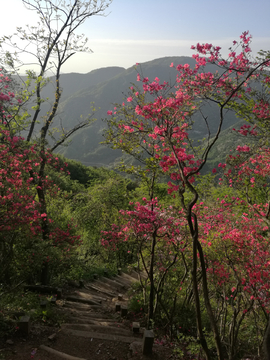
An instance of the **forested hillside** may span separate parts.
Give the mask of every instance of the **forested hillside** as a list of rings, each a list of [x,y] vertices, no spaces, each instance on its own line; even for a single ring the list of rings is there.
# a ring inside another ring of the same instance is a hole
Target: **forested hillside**
[[[88,114],[91,114],[93,103],[97,111],[94,116],[95,120],[89,128],[77,132],[71,138],[71,142],[69,146],[60,149],[59,152],[69,158],[79,160],[85,165],[108,166],[112,168],[120,161],[123,155],[121,152],[117,151],[112,152],[110,148],[101,144],[104,140],[104,132],[107,126],[104,120],[107,116],[108,109],[111,109],[113,104],[121,104],[125,99],[125,95],[130,84],[138,82],[136,80],[138,71],[153,80],[157,76],[161,82],[165,81],[169,81],[173,87],[177,73],[176,69],[169,67],[172,62],[183,65],[187,63],[193,68],[195,65],[195,60],[188,57],[168,57],[155,60],[135,66],[121,72],[114,77],[105,80],[101,83],[89,82],[88,87],[70,95],[66,97],[65,86],[65,81],[63,84],[63,90],[64,100],[60,103],[59,117],[61,121],[71,127],[77,123],[80,116],[87,118]],[[204,122],[197,113],[194,119],[196,125],[190,129],[191,138],[197,140],[201,140],[207,136],[208,130]],[[209,126],[212,132],[216,128],[218,121],[216,114],[216,110],[213,104],[203,111],[208,119]],[[235,118],[234,114],[232,113],[226,115],[226,121],[224,122],[223,131],[232,126],[239,120]],[[217,165],[222,159],[222,152],[217,149],[213,149],[210,156]],[[233,136],[224,136],[229,146],[234,142]],[[206,71],[216,71],[215,65],[207,65]],[[59,123],[56,118],[55,126],[60,127]]]
[[[62,93],[58,113],[55,117],[53,123],[55,131],[53,136],[57,138],[61,132],[61,128],[65,123],[65,128],[71,128],[75,126],[83,119],[91,118],[93,122],[87,129],[79,130],[70,137],[68,146],[58,147],[57,152],[71,159],[77,160],[86,165],[95,166],[104,166],[112,168],[121,161],[123,154],[118,151],[112,152],[110,148],[104,145],[104,133],[107,126],[106,122],[107,112],[114,104],[121,104],[125,98],[125,94],[128,88],[131,83],[137,83],[136,79],[138,71],[148,76],[152,81],[156,76],[162,81],[169,81],[173,86],[177,73],[176,69],[170,67],[170,63],[181,64],[188,64],[193,68],[195,65],[195,59],[188,57],[168,57],[154,60],[126,69],[116,67],[110,68],[98,69],[87,74],[63,74],[61,77],[61,85]],[[208,134],[208,130],[205,123],[201,118],[199,114],[195,114],[194,118],[195,124],[190,130],[190,134],[191,138],[197,141],[205,138]],[[227,129],[234,127],[239,120],[235,117],[233,113],[228,113],[222,129],[222,136],[229,147],[234,143],[235,139],[231,132],[223,132]],[[53,78],[49,79],[49,83],[43,88],[43,98],[45,99],[41,113],[41,116],[51,109],[50,100],[54,92]],[[214,131],[218,123],[215,106],[211,104],[204,110],[205,116],[207,116],[210,129]],[[221,149],[215,148],[209,153],[213,163],[215,165],[224,160],[224,153]],[[211,64],[206,66],[206,71],[210,71],[215,72],[218,68]],[[36,130],[38,131],[41,127],[37,125]],[[133,161],[129,157],[129,161]]]

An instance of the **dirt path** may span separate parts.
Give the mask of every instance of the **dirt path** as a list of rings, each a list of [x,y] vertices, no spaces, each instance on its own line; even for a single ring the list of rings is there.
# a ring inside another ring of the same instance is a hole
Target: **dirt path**
[[[161,346],[154,345],[153,352],[151,356],[142,355],[142,341],[144,328],[140,328],[139,332],[135,333],[132,328],[132,322],[129,316],[122,316],[121,312],[115,312],[116,304],[120,305],[124,312],[127,305],[127,300],[126,292],[135,280],[136,274],[130,275],[123,273],[112,279],[104,277],[90,283],[86,283],[82,289],[73,289],[68,294],[64,294],[63,300],[57,300],[57,311],[61,312],[67,321],[60,328],[42,327],[42,329],[32,328],[30,334],[27,339],[16,339],[6,356],[6,360],[25,360],[29,359],[44,360],[57,360],[61,359],[72,360],[121,360],[130,359],[134,360],[145,359],[157,359],[161,360],[172,359],[176,359],[168,348]]]

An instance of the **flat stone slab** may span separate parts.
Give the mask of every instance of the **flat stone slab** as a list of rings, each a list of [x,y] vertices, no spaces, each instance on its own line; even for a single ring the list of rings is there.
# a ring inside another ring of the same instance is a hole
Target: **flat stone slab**
[[[92,338],[105,340],[118,342],[131,343],[138,340],[137,338],[133,337],[124,336],[120,335],[116,335],[101,333],[89,331],[71,330],[73,329],[64,328],[62,331],[71,335],[74,336],[82,337],[87,338]],[[142,342],[139,343],[142,344]]]

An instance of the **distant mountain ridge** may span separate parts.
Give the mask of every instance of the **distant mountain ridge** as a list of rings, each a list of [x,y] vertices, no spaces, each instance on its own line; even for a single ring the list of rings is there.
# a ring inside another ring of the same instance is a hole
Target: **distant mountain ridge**
[[[78,91],[81,91],[88,88],[90,83],[92,87],[93,86],[105,82],[114,77],[126,70],[122,67],[107,67],[103,68],[97,69],[85,74],[79,73],[69,73],[61,75],[61,87],[64,89],[63,96],[65,99]]]
[[[136,81],[138,71],[145,76],[149,77],[150,81],[158,77],[161,82],[166,81],[173,85],[175,82],[177,72],[175,68],[169,66],[172,62],[175,65],[188,63],[193,68],[195,65],[195,60],[190,57],[173,57],[165,57],[146,62],[126,69],[119,67],[112,67],[97,69],[86,74],[73,73],[67,74],[62,74],[60,80],[60,85],[63,90],[60,103],[58,114],[54,121],[53,126],[59,128],[64,125],[65,129],[73,128],[82,118],[86,118],[91,112],[92,103],[94,103],[96,108],[100,108],[96,115],[97,120],[89,127],[78,131],[73,136],[69,145],[56,150],[68,158],[80,161],[85,165],[98,166],[107,166],[111,167],[119,160],[122,155],[121,151],[111,149],[107,146],[100,144],[103,139],[102,134],[107,123],[101,120],[107,118],[107,111],[112,109],[114,103],[121,103],[126,100],[126,95],[130,85]],[[207,133],[207,129],[204,123],[197,120],[192,136],[197,139],[202,139]],[[217,122],[215,109],[210,107],[207,111],[208,121],[214,131]],[[43,98],[50,97],[53,93],[53,84],[49,84],[43,91]],[[224,130],[233,125],[237,120],[233,117],[229,117],[225,123]],[[208,65],[208,71],[216,71],[215,65]],[[47,112],[50,106],[48,102]]]
[[[75,122],[79,114],[85,117],[91,112],[91,103],[94,103],[96,108],[100,108],[97,121],[94,122],[91,127],[82,130],[76,133],[72,138],[72,143],[67,147],[63,147],[60,151],[64,156],[81,161],[84,165],[111,166],[122,157],[122,152],[118,150],[113,150],[106,146],[99,143],[104,140],[102,136],[103,131],[106,125],[102,119],[107,118],[107,111],[113,108],[113,103],[121,103],[126,100],[126,95],[131,83],[136,83],[137,73],[138,71],[153,80],[156,76],[162,81],[168,81],[175,82],[176,70],[170,67],[171,62],[186,64],[188,60],[194,66],[196,60],[186,57],[165,57],[167,58],[156,59],[124,70],[115,76],[102,83],[92,84],[86,89],[79,91],[66,99],[61,103],[60,110],[62,118],[62,122],[67,124],[67,127],[71,127]]]

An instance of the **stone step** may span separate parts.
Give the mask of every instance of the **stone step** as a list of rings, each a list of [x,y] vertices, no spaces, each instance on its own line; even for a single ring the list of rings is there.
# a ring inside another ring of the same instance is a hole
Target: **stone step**
[[[67,301],[72,302],[77,302],[86,304],[90,305],[101,306],[100,301],[99,303],[95,301],[88,298],[83,297],[78,295],[74,296],[76,295],[68,295],[66,298]]]
[[[143,279],[147,279],[147,274],[144,272],[140,272],[140,274],[136,271],[134,270],[133,270],[128,274],[136,280],[139,281],[139,274],[141,277]]]
[[[97,286],[107,291],[109,291],[113,292],[117,290],[116,287],[112,287],[111,285],[104,281],[101,281],[101,279],[97,279],[99,280],[95,280],[92,284],[92,285]]]
[[[110,297],[105,297],[98,294],[96,290],[85,288],[79,291],[75,291],[75,295],[77,294],[82,297],[88,298],[98,302],[101,301],[106,302],[109,298]],[[85,284],[85,286],[88,286],[88,284]]]
[[[70,323],[65,323],[61,325],[61,329],[83,330],[84,331],[96,332],[109,334],[116,335],[128,336],[132,336],[132,332],[131,331],[121,327],[115,326],[115,324],[107,325],[99,325],[82,323],[78,324]]]
[[[111,326],[115,326],[115,320],[111,319],[105,319],[99,318],[93,319],[81,317],[69,317],[68,320],[70,323],[77,324],[87,324],[92,325]],[[124,327],[124,325],[119,323],[118,322],[117,327],[119,326],[120,328]]]
[[[125,279],[128,279],[126,280],[131,282],[129,283],[135,283],[133,282],[139,281],[138,275],[137,273],[137,278],[134,278],[136,277],[130,275],[127,273],[122,272],[121,276]]]
[[[117,342],[131,343],[135,341],[139,341],[137,337],[131,337],[120,335],[115,335],[102,333],[89,331],[74,330],[72,329],[65,328],[61,331],[63,332],[73,336],[88,338],[100,339],[105,340]]]
[[[104,312],[97,313],[95,312],[89,312],[79,311],[75,310],[77,311],[71,311],[70,314],[72,318],[95,320],[97,319],[105,321],[110,321],[115,322],[116,320],[116,319],[111,317],[108,315],[104,314]]]
[[[75,357],[65,353],[59,351],[47,346],[41,344],[40,349],[44,350],[49,353],[57,356],[64,359],[69,360],[86,360],[88,359]]]
[[[121,276],[117,275],[116,274],[115,279],[116,281],[123,284],[127,289],[129,288],[134,281],[128,279],[123,277],[121,274]]]
[[[112,298],[116,296],[116,293],[111,292],[108,290],[100,286],[95,282],[90,285],[89,283],[86,287],[88,290],[88,288],[97,292],[98,293],[104,294]]]
[[[105,290],[113,293],[115,292],[117,293],[123,288],[122,285],[118,285],[115,283],[110,283],[107,278],[101,278],[97,280],[92,284],[99,286],[101,288],[105,289]]]
[[[64,307],[77,310],[88,311],[100,309],[102,308],[102,305],[90,305],[83,303],[76,302],[66,301],[64,305],[62,306]]]
[[[129,274],[131,273],[126,272],[122,272],[121,277],[125,280],[131,282],[129,283],[133,283],[137,281],[137,279],[136,279],[131,275]]]
[[[115,278],[111,279],[106,277],[102,277],[98,280],[103,283],[104,283],[104,282],[110,286],[117,289],[118,290],[128,289],[127,288],[127,286],[122,283],[118,282]]]

